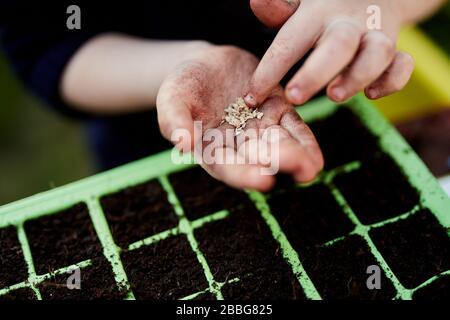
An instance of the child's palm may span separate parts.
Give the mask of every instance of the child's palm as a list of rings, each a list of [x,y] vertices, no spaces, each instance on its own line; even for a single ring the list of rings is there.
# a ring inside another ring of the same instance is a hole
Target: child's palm
[[[223,122],[224,109],[237,98],[242,96],[250,78],[257,65],[258,61],[254,56],[243,50],[233,47],[213,47],[181,66],[166,79],[161,88],[158,97],[158,114],[161,131],[166,138],[171,139],[175,129],[187,129],[191,135],[191,139],[180,142],[178,146],[184,150],[191,150],[193,144],[194,121],[201,121],[203,134],[209,129],[218,129],[225,134],[226,129],[235,129],[229,124]],[[282,171],[292,173],[297,180],[304,181],[312,179],[321,170],[323,162],[319,147],[313,135],[289,103],[284,99],[282,88],[278,87],[259,109],[265,114],[261,120],[254,119],[249,120],[245,130],[253,130],[260,137],[266,129],[278,129],[279,143],[278,163]],[[218,179],[238,188],[251,188],[266,190],[273,185],[274,177],[261,174],[261,164],[249,164],[249,159],[254,159],[261,145],[261,139],[256,138],[245,141],[239,137],[215,147],[215,152],[219,151],[234,159],[247,159],[246,164],[201,164],[207,171]],[[242,143],[246,143],[246,148],[239,149]]]

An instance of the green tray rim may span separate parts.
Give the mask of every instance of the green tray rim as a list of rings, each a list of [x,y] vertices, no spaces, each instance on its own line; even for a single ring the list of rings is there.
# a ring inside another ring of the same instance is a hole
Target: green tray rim
[[[119,257],[120,249],[115,245],[99,202],[102,196],[157,178],[165,189],[180,218],[180,227],[187,236],[194,251],[198,246],[193,235],[193,225],[201,226],[209,219],[220,219],[226,216],[227,212],[219,212],[202,221],[187,222],[180,204],[176,198],[167,179],[168,174],[185,169],[196,164],[190,155],[180,155],[176,150],[171,149],[99,174],[8,204],[0,206],[0,228],[13,225],[18,228],[19,236],[29,268],[31,286],[39,298],[39,293],[33,284],[43,280],[42,276],[36,275],[23,225],[25,221],[52,214],[82,202],[87,204],[93,223],[101,242],[106,256],[112,264],[117,282],[128,287],[128,281]],[[364,125],[375,135],[379,137],[380,148],[395,160],[410,182],[419,192],[421,205],[430,209],[445,229],[450,227],[450,199],[423,163],[397,131],[373,106],[371,102],[361,94],[343,104],[359,116]],[[309,299],[320,299],[320,296],[299,261],[297,253],[293,250],[277,222],[271,215],[264,198],[260,193],[248,190],[250,197],[255,203],[282,248],[284,257],[292,266]],[[341,106],[323,97],[297,108],[300,115],[308,122],[328,117]],[[404,288],[398,281],[367,235],[367,230],[350,211],[349,217],[355,220],[358,227],[355,232],[364,237],[379,262],[384,265],[384,270],[394,283],[401,298],[410,299],[413,292]],[[219,288],[225,283],[215,283],[205,259],[200,252],[195,252],[204,269],[212,291],[218,298],[222,298]],[[171,231],[164,235],[159,235],[145,241],[155,241],[176,231]],[[171,160],[172,155],[182,160],[183,164],[174,164]],[[85,261],[80,263],[86,266],[91,262]],[[131,292],[130,299],[134,298]]]

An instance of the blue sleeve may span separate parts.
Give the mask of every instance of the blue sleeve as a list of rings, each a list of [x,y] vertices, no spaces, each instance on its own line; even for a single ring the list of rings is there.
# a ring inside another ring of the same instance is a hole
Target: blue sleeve
[[[65,67],[72,56],[84,43],[97,34],[100,30],[69,30],[66,26],[66,8],[63,3],[56,5],[48,1],[4,1],[0,1],[0,32],[2,48],[17,75],[33,93],[43,100],[49,105],[70,116],[81,117],[89,116],[67,106],[63,101],[60,95],[60,80]]]

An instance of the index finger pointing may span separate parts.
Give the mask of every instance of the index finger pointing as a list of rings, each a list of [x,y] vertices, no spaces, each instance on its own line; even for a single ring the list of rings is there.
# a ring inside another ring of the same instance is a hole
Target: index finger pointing
[[[247,105],[251,107],[255,107],[262,103],[294,64],[302,57],[303,57],[314,44],[319,34],[321,27],[321,23],[310,11],[307,7],[302,8],[302,3],[299,8],[283,26],[280,30],[259,64],[250,81],[247,92],[244,98]]]
[[[250,5],[256,17],[267,26],[273,28],[277,28],[284,24],[288,19],[296,10],[300,4],[300,0],[250,0]]]

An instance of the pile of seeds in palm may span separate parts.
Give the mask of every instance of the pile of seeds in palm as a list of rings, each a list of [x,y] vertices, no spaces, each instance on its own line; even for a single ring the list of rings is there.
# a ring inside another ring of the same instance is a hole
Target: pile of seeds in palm
[[[256,109],[252,109],[247,106],[242,98],[238,98],[235,102],[230,104],[225,110],[225,114],[223,117],[222,123],[226,122],[227,123],[235,127],[235,136],[241,134],[244,130],[246,126],[248,120],[253,119],[261,119],[264,114]]]

